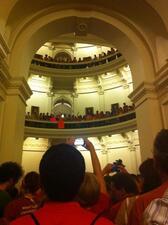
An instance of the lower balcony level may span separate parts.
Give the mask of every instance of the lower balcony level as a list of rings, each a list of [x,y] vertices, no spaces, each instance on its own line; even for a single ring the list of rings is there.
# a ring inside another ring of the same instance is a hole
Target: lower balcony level
[[[65,121],[64,124],[64,128],[57,128],[59,127],[58,122],[43,121],[39,120],[34,120],[26,119],[25,122],[25,137],[34,137],[55,138],[64,138],[72,136],[81,136],[79,137],[110,135],[117,133],[127,132],[128,131],[137,129],[136,119],[136,115],[135,112],[128,112],[130,113],[110,117],[97,120],[81,121]]]

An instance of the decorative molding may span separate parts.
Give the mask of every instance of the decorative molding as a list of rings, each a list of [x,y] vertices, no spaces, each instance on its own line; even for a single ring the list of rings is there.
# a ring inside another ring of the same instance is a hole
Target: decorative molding
[[[2,60],[0,62],[0,83],[3,84],[3,85],[6,89],[9,85],[9,80],[12,78],[10,76],[8,67],[6,63]]]
[[[140,105],[141,104],[148,99],[157,99],[157,95],[155,87],[153,83],[146,82],[142,82],[135,90],[134,88],[134,91],[128,96],[136,106]]]
[[[56,94],[52,91],[48,92],[47,91],[47,96],[50,97],[54,97],[55,95]]]
[[[100,89],[98,89],[98,94],[100,95],[104,95],[104,89],[103,91],[100,87]]]
[[[76,23],[75,32],[74,31],[76,37],[77,36],[86,36],[88,32],[88,26],[89,22],[88,24],[89,21],[85,20],[87,19],[77,19]],[[87,23],[85,22],[87,21]]]
[[[153,83],[145,82],[141,83],[128,97],[133,101],[136,106],[136,107],[141,104],[148,99],[157,99],[163,96],[167,95],[168,91],[168,63],[167,63],[158,71],[157,76],[154,82]]]
[[[24,77],[19,77],[17,78],[12,78],[10,81],[9,88],[8,86],[7,93],[9,95],[19,95],[24,103],[27,104],[25,103],[28,98],[32,95],[32,92],[27,82]]]
[[[66,138],[72,136],[79,136],[83,137],[94,136],[100,136],[111,135],[113,134],[127,132],[131,130],[136,130],[137,128],[136,118],[131,120],[120,123],[105,126],[89,128],[77,129],[51,129],[41,128],[25,127],[25,136],[28,137],[33,137],[54,138]]]
[[[0,96],[2,100],[4,100],[6,95],[7,88],[9,87],[10,78],[11,78],[9,74],[8,66],[7,65],[3,59],[1,59],[0,62]]]
[[[75,78],[94,76],[100,75],[107,72],[111,72],[111,70],[115,70],[127,64],[123,56],[121,56],[115,60],[108,63],[93,67],[91,67],[83,69],[57,69],[41,66],[33,64],[31,64],[30,68],[30,72],[34,74],[42,75],[46,76],[55,77],[60,77],[64,78],[69,77]]]
[[[78,98],[78,93],[76,92],[74,92],[70,95],[74,98]]]
[[[163,66],[161,70],[158,70],[160,71],[156,74],[159,76],[157,76],[155,81],[154,83],[159,97],[160,97],[168,93],[168,62],[167,64]]]
[[[27,138],[24,142],[23,147],[23,151],[29,150],[30,151],[38,151],[42,152],[47,150],[48,148],[48,139],[41,139]]]
[[[0,57],[4,58],[8,55],[6,54],[9,54],[10,50],[9,52],[9,48],[5,40],[1,34],[0,35]]]

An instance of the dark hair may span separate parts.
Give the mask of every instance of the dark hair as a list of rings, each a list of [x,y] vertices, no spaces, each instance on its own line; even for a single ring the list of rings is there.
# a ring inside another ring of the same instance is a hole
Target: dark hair
[[[14,186],[10,187],[10,188],[6,190],[10,196],[12,200],[19,198],[19,190]]]
[[[15,184],[16,183],[17,183],[19,179],[20,179],[23,174],[23,172],[22,168],[18,163],[14,162],[6,162],[0,165],[0,183],[3,183],[10,180],[11,178]]]
[[[127,173],[121,173],[123,172],[119,173],[118,173],[112,176],[111,177],[111,182],[115,187],[116,188],[120,190],[123,189],[127,192],[126,193],[136,194],[138,193],[138,189],[136,184],[134,180],[131,175]]]
[[[104,179],[106,186],[106,188],[108,192],[111,190],[111,177],[113,176],[107,175],[103,177],[105,178]]]
[[[157,167],[163,171],[167,173],[168,173],[168,129],[162,129],[157,135],[154,141],[154,155]]]
[[[38,173],[34,171],[27,173],[24,178],[23,181],[23,187],[25,191],[26,192],[34,194],[40,187],[40,177]]]
[[[147,192],[154,189],[155,188],[159,186],[160,186],[161,182],[161,180],[156,168],[155,168],[154,164],[154,160],[150,158],[148,159],[143,162],[142,163],[139,168],[140,173],[143,178],[143,193]]]
[[[46,194],[50,200],[64,202],[73,200],[77,194],[81,184],[84,178],[85,172],[85,164],[83,156],[81,154],[74,146],[66,144],[59,144],[50,147],[43,156],[41,160],[39,169],[40,173],[41,183],[43,187]]]

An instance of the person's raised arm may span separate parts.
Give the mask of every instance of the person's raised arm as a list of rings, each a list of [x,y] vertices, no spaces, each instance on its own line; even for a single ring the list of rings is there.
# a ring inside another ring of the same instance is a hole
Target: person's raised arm
[[[96,176],[100,186],[100,192],[106,194],[108,194],[107,191],[103,175],[102,176],[101,166],[97,155],[94,147],[92,143],[87,139],[85,139],[85,145],[86,149],[90,151],[91,159],[94,173]]]

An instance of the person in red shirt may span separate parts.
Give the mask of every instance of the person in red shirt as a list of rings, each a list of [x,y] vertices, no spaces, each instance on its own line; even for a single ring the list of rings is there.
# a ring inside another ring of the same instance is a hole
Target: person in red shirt
[[[51,147],[46,151],[41,160],[39,168],[40,174],[40,178],[43,188],[48,200],[42,207],[30,215],[23,216],[15,220],[10,223],[12,225],[61,225],[89,225],[93,224],[100,225],[112,225],[112,222],[106,219],[101,217],[97,219],[97,215],[82,208],[79,203],[75,201],[76,196],[83,181],[85,173],[85,164],[84,159],[82,155],[74,146],[67,144],[59,144]]]
[[[64,129],[64,120],[62,116],[60,116],[58,122],[58,128],[60,129]]]
[[[109,178],[108,177],[110,184],[111,202],[109,209],[105,212],[104,216],[105,216],[114,222],[118,212],[119,211],[122,204],[126,198],[131,196],[135,196],[138,192],[137,186],[131,175],[127,173],[119,172],[117,173]]]
[[[38,173],[34,171],[30,171],[32,172],[27,173],[24,178],[22,182],[22,192],[23,192],[22,196],[10,202],[6,207],[4,213],[4,217],[7,221],[11,221],[22,215],[24,215],[34,211],[39,207],[40,203],[39,195],[40,187],[40,178]]]
[[[0,166],[0,218],[2,218],[4,213],[4,210],[7,204],[12,200],[8,192],[9,189],[14,187],[15,185],[19,180],[23,174],[23,170],[21,166],[18,163],[14,162],[9,162],[11,161],[3,163]]]
[[[102,213],[103,211],[108,209],[110,201],[110,198],[107,191],[106,186],[102,172],[100,163],[95,150],[94,146],[88,139],[84,139],[84,146],[90,153],[93,169],[93,173],[86,172],[85,176],[84,181],[82,184],[78,194],[78,200],[81,205],[82,206],[90,211],[91,211],[97,214]]]
[[[128,224],[131,225],[141,225],[143,220],[143,213],[144,211],[152,200],[162,197],[164,193],[168,187],[168,138],[168,129],[162,129],[157,135],[154,141],[154,150],[153,154],[155,162],[155,165],[161,179],[162,183],[159,187],[153,190],[142,195],[136,200],[132,210],[131,211],[129,218]]]

